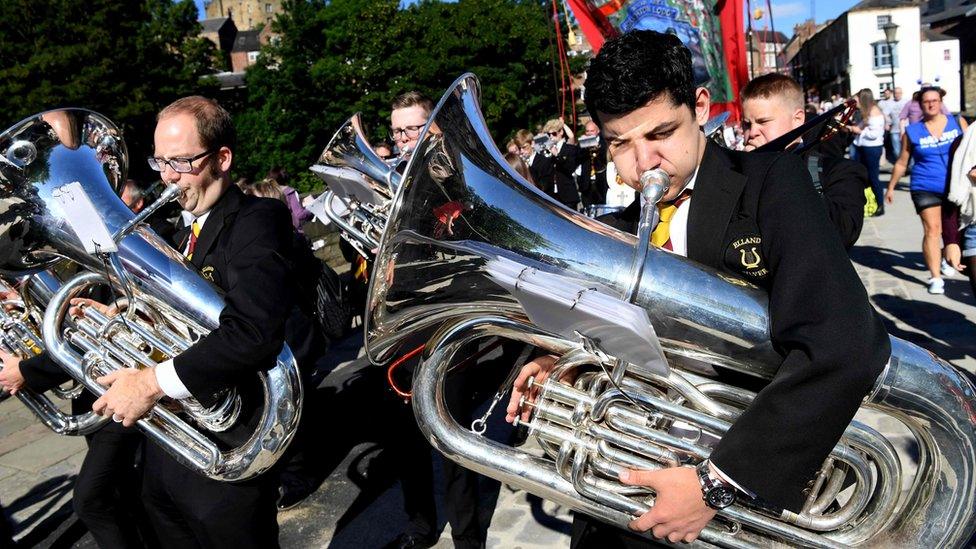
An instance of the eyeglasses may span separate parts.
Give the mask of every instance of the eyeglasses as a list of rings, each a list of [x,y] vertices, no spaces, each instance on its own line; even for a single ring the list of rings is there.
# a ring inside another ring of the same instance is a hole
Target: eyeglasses
[[[562,130],[557,130],[559,131],[555,131],[547,132],[549,136],[558,137],[562,136]]]
[[[402,133],[406,138],[411,139],[418,137],[426,122],[424,124],[407,126],[402,128],[391,128],[390,133],[390,138],[395,140]]]
[[[158,172],[163,172],[164,166],[168,165],[175,173],[189,173],[193,171],[193,162],[214,153],[218,149],[210,149],[192,157],[186,158],[175,158],[169,159],[153,157],[148,157],[147,161],[151,169]]]

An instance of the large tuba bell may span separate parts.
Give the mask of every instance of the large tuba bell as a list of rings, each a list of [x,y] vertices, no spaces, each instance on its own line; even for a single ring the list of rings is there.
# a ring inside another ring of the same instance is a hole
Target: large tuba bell
[[[351,244],[363,257],[372,258],[372,250],[377,248],[385,226],[391,200],[399,185],[400,175],[391,164],[380,158],[366,139],[362,126],[360,114],[356,113],[346,121],[334,135],[310,170],[321,178],[327,185],[324,201],[326,216],[341,229],[341,237]]]
[[[52,297],[43,317],[43,335],[47,349],[69,374],[98,396],[106,390],[93,380],[122,367],[149,368],[182,352],[218,325],[223,297],[178,253],[138,219],[119,198],[126,167],[126,151],[119,129],[102,115],[79,109],[65,109],[46,112],[23,120],[0,135],[0,211],[0,270],[13,274],[36,271],[65,256],[89,270],[67,281]],[[227,481],[244,480],[264,472],[281,456],[293,437],[301,409],[302,393],[295,358],[285,345],[274,368],[260,375],[260,402],[243,404],[241,395],[231,388],[209,409],[191,398],[175,402],[178,412],[170,410],[167,398],[137,423],[147,436],[191,469],[214,479]],[[89,307],[80,317],[69,314],[69,299],[94,286],[109,286],[116,295],[128,298],[125,313],[108,317]],[[243,443],[227,450],[207,434],[225,431],[237,423],[242,407],[261,406],[255,429]],[[164,194],[175,197],[173,189]]]
[[[5,280],[0,279],[0,291],[7,295],[16,294],[21,297],[4,299],[0,304],[0,349],[24,359],[40,354],[44,349],[40,329],[43,318],[43,308],[60,285],[51,273],[43,271],[24,278],[19,290]],[[72,415],[64,412],[44,394],[40,394],[25,387],[17,392],[16,397],[47,427],[58,434],[74,436],[87,435],[99,429],[109,419],[100,416],[91,411],[81,414]],[[81,387],[76,384],[68,389],[56,388],[50,391],[63,400],[76,398],[80,393]]]
[[[480,90],[475,76],[465,74],[442,98],[406,171],[392,209],[371,280],[366,323],[367,353],[376,362],[388,361],[409,338],[430,333],[422,362],[414,374],[413,403],[416,418],[425,435],[442,454],[468,468],[622,528],[653,505],[653,494],[640,487],[621,485],[616,474],[623,468],[656,469],[704,460],[755,393],[710,379],[705,364],[735,370],[757,380],[771,379],[781,359],[770,346],[766,294],[748,283],[652,247],[633,276],[635,238],[557,205],[511,170],[494,145],[479,108]],[[852,422],[824,465],[800,514],[738,503],[722,511],[698,538],[701,545],[729,547],[770,546],[960,546],[976,527],[973,386],[953,368],[927,351],[893,337],[891,361],[859,413],[881,415],[910,433],[918,447],[918,466],[905,471],[890,441],[860,421]],[[542,382],[526,426],[542,451],[525,451],[490,440],[456,423],[445,402],[444,381],[460,349],[480,339],[496,337],[526,342],[560,356],[556,369]],[[543,282],[575,288],[603,293],[630,296],[649,318],[668,362],[664,370],[608,353],[601,341],[579,334],[568,336],[535,325],[524,288]],[[500,272],[508,272],[516,282],[503,281]]]

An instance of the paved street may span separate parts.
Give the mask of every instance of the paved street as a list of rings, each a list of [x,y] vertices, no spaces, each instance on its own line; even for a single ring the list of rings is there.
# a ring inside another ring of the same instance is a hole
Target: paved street
[[[383,382],[376,368],[370,368],[361,354],[362,332],[357,332],[337,346],[320,368],[319,407],[315,412],[320,430],[320,463],[324,481],[316,493],[302,506],[280,514],[282,546],[290,548],[319,547],[377,547],[391,540],[405,524],[398,487],[388,470],[398,456],[373,436],[386,421],[376,403],[387,396],[382,393]],[[852,251],[852,259],[876,307],[884,315],[890,332],[924,347],[970,372],[976,372],[976,309],[968,282],[960,276],[947,280],[945,296],[932,296],[927,293],[920,249],[922,230],[906,189],[901,189],[886,216],[867,220],[858,246]],[[83,457],[84,441],[52,435],[37,423],[15,398],[0,404],[0,500],[15,528],[16,536],[24,546],[57,547],[94,547],[93,541],[71,515],[70,486]],[[565,510],[507,487],[485,482],[488,494],[484,501],[486,515],[497,497],[489,535],[489,546],[533,548],[565,545],[571,520]],[[451,547],[449,527],[444,527],[438,547]]]

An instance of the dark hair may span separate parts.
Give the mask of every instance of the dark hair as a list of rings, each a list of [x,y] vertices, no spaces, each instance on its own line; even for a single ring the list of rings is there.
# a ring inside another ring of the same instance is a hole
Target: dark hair
[[[231,115],[214,100],[201,96],[189,96],[177,100],[161,110],[157,116],[157,121],[178,114],[187,114],[195,119],[199,137],[202,145],[208,150],[217,149],[225,146],[233,151],[236,145],[236,134]]]
[[[525,161],[518,155],[506,151],[503,156],[508,164],[521,176],[526,180],[534,185],[536,184]]]
[[[927,86],[920,89],[918,93],[919,93],[919,100],[920,102],[923,95],[928,92],[934,92],[938,93],[941,100],[946,95],[946,91],[940,87],[936,86]]]
[[[740,98],[742,102],[752,99],[778,97],[784,100],[791,106],[797,108],[804,108],[804,99],[802,89],[796,81],[790,77],[779,73],[770,73],[755,78],[747,83],[740,93]]]
[[[129,178],[125,180],[125,185],[129,190],[129,194],[133,199],[137,200],[145,197],[150,189],[150,185],[147,185],[137,180]]]
[[[588,111],[598,125],[602,125],[598,113],[621,114],[632,111],[665,94],[675,106],[685,105],[695,112],[695,87],[693,77],[691,53],[675,35],[646,30],[628,32],[605,43],[598,54],[590,63],[585,84],[585,103]]]
[[[267,173],[266,178],[271,180],[278,184],[283,186],[287,184],[290,177],[287,171],[283,168],[279,166],[275,166]]]
[[[430,115],[434,108],[434,103],[429,97],[422,93],[417,91],[408,91],[397,96],[393,101],[391,106],[391,110],[401,109],[415,106],[419,106],[424,109],[426,117]]]

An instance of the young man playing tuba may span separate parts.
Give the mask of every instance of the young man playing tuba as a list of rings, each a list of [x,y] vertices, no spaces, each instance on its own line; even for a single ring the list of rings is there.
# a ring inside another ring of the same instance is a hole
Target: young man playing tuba
[[[606,43],[588,70],[586,102],[606,141],[620,178],[631,187],[639,188],[641,174],[658,168],[668,173],[671,184],[658,207],[672,207],[674,215],[656,227],[652,240],[672,252],[756,284],[769,292],[771,340],[783,360],[776,374],[716,446],[709,459],[697,467],[675,467],[652,471],[627,470],[619,476],[623,483],[650,487],[657,493],[654,508],[631,522],[630,528],[673,543],[694,541],[720,508],[730,503],[703,499],[715,489],[742,498],[756,497],[771,505],[798,513],[804,501],[804,491],[841,435],[890,357],[890,341],[838,238],[821,238],[833,229],[801,159],[786,153],[740,153],[724,149],[708,141],[700,129],[709,116],[709,90],[693,86],[691,55],[676,36],[649,31],[632,31]],[[643,546],[648,540],[577,516],[573,531],[573,547]],[[519,399],[529,391],[528,376],[544,376],[552,367],[555,357],[543,357],[526,364],[516,381],[507,416],[511,422],[519,411]],[[640,206],[636,201],[630,208],[603,220],[620,229],[635,232]]]

